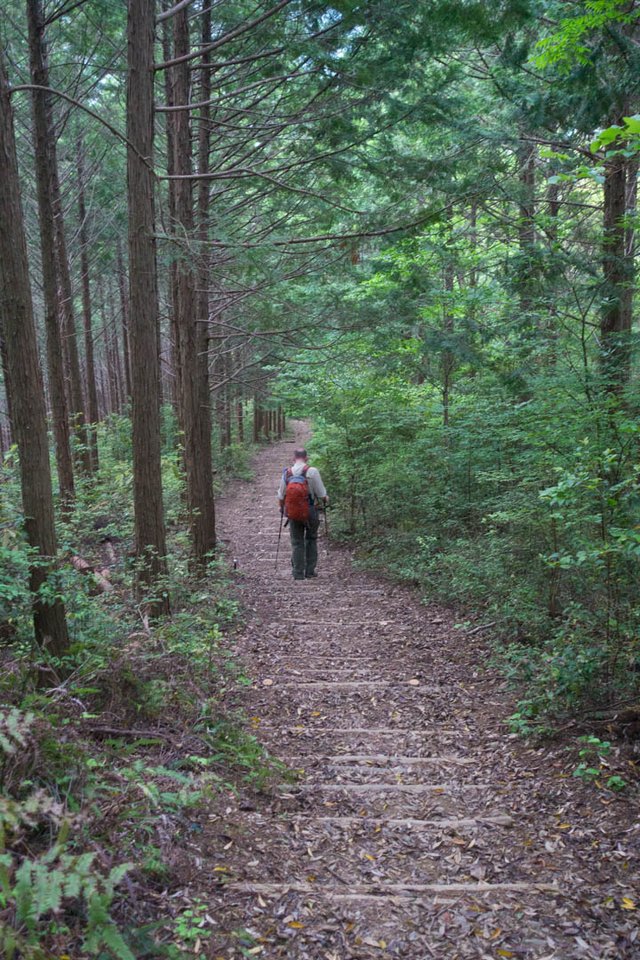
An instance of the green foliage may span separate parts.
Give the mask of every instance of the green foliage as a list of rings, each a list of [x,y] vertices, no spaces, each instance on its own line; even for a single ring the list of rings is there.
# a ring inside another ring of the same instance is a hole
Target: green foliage
[[[180,941],[186,946],[193,945],[199,940],[204,940],[210,937],[212,932],[207,926],[209,922],[208,911],[208,905],[195,898],[190,907],[184,910],[174,921],[175,932]]]
[[[7,960],[20,956],[39,960],[47,955],[39,947],[42,936],[55,922],[69,913],[82,914],[82,949],[90,956],[102,956],[104,947],[118,960],[134,960],[109,912],[118,887],[131,865],[121,864],[104,873],[92,853],[74,854],[70,849],[74,824],[67,818],[63,805],[53,799],[43,790],[33,790],[21,798],[0,795],[0,906],[5,918],[0,924],[0,945]],[[14,755],[18,747],[25,747],[35,717],[13,708],[0,713],[0,750],[4,756]],[[30,844],[23,844],[26,837],[39,831],[43,826],[49,829],[50,841],[41,853],[34,853]]]
[[[519,310],[521,294],[513,272],[500,275],[510,242],[492,236],[484,250],[463,214],[423,231],[422,236],[374,254],[355,276],[342,279],[341,307],[335,305],[333,288],[325,292],[327,308],[348,311],[351,331],[342,341],[342,364],[326,363],[320,375],[286,371],[279,386],[291,405],[315,417],[313,450],[335,505],[333,532],[357,539],[362,564],[383,564],[398,576],[419,585],[428,598],[482,610],[503,643],[505,669],[515,678],[525,679],[529,689],[512,721],[515,727],[531,730],[580,708],[631,699],[640,691],[637,667],[640,614],[636,586],[640,572],[639,538],[640,476],[634,455],[638,440],[637,402],[629,391],[620,405],[602,387],[589,305],[576,314],[570,300],[594,303],[588,280],[575,280],[576,263],[555,252],[553,260],[540,245],[527,316]],[[462,278],[475,270],[475,286],[469,290]],[[588,190],[573,178],[571,190]],[[536,217],[536,226],[543,232],[547,222]]]
[[[540,67],[555,67],[567,71],[577,63],[585,64],[590,62],[594,52],[593,48],[598,42],[603,28],[614,28],[618,25],[635,23],[640,15],[626,0],[584,0],[571,11],[571,16],[562,19],[558,27],[553,34],[540,40],[537,45],[536,65]]]

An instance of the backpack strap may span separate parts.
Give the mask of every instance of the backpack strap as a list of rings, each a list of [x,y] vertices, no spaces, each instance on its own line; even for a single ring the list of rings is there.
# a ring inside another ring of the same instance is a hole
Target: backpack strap
[[[283,469],[283,479],[286,486],[294,477],[293,471],[291,467]],[[300,475],[296,475],[296,479],[302,479],[306,480],[307,476],[307,472],[309,468],[309,464],[305,464]]]

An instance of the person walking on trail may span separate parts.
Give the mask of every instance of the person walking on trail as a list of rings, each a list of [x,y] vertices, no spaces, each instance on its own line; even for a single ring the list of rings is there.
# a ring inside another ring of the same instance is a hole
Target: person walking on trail
[[[283,470],[277,495],[281,514],[287,517],[289,527],[292,550],[292,562],[293,579],[302,580],[317,577],[316,569],[318,556],[317,539],[320,520],[319,513],[320,503],[324,509],[328,503],[327,493],[318,470],[308,465],[308,455],[305,449],[299,448],[294,451],[294,462],[292,466]]]

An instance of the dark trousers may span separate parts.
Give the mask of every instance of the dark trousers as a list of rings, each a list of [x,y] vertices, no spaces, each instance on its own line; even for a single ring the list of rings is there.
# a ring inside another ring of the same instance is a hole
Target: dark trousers
[[[320,520],[317,515],[307,523],[291,520],[289,522],[290,537],[292,549],[292,556],[291,560],[294,579],[303,579],[314,575],[318,557],[317,539]]]

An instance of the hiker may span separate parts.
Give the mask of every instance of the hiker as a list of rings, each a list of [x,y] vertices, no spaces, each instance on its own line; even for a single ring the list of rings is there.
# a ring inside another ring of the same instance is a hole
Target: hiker
[[[280,511],[288,520],[292,550],[292,561],[293,579],[302,580],[316,577],[317,553],[317,538],[320,520],[319,515],[319,504],[326,508],[328,501],[327,493],[318,470],[308,465],[308,455],[305,449],[299,448],[294,451],[294,462],[292,466],[283,470],[277,496],[279,501]]]

